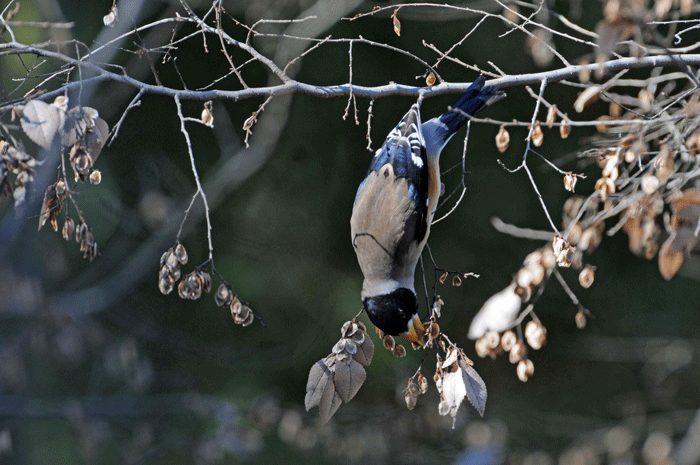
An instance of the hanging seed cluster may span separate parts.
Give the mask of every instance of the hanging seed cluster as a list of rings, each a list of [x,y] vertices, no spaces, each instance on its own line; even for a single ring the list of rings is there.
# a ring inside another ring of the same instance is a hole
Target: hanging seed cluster
[[[674,81],[641,81],[638,95],[616,94],[614,87],[606,89],[606,98],[610,99],[609,114],[601,118],[601,123],[614,119],[633,121],[638,124],[611,126],[601,124],[596,149],[586,153],[596,162],[601,174],[595,183],[595,192],[588,202],[592,207],[577,220],[581,227],[596,227],[594,243],[601,239],[604,219],[615,216],[620,218],[610,233],[621,230],[628,235],[630,252],[650,260],[658,256],[659,271],[665,279],[672,279],[699,237],[695,233],[698,222],[698,170],[700,166],[700,120],[696,117],[700,110],[700,104],[697,93],[688,93]],[[664,216],[670,214],[672,219],[664,242]],[[579,278],[583,283],[589,280],[588,272]],[[623,107],[615,102],[625,102]],[[587,243],[583,236],[581,242]]]
[[[10,145],[3,136],[0,140],[0,197],[8,198],[13,196],[16,208],[25,202],[27,185],[34,180],[36,165],[36,160],[26,153]]]
[[[215,300],[218,306],[223,307],[229,307],[230,311],[235,323],[243,326],[244,327],[249,326],[254,320],[255,315],[249,307],[241,302],[227,284],[222,283],[217,290],[215,297]]]
[[[334,346],[331,354],[315,363],[310,371],[306,389],[305,406],[307,411],[314,407],[318,407],[322,424],[327,422],[340,406],[342,402],[348,402],[356,395],[366,378],[366,372],[364,368],[370,365],[374,352],[374,346],[363,323],[354,319],[342,325],[341,338]]]

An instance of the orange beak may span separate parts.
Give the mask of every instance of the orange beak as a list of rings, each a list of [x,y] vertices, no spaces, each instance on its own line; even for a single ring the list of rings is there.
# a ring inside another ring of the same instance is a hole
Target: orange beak
[[[424,326],[418,315],[413,315],[411,321],[409,321],[407,331],[403,333],[400,333],[401,337],[415,345],[422,346],[422,341],[425,330]]]

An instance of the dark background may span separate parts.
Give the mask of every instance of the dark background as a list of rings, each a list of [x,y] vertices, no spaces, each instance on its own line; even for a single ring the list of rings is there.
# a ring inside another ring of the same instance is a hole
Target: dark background
[[[80,185],[79,204],[100,245],[100,256],[93,262],[84,261],[75,242],[67,243],[47,226],[36,232],[38,209],[14,212],[10,200],[2,201],[0,231],[0,440],[1,463],[206,463],[246,461],[258,463],[339,463],[362,460],[381,463],[570,463],[574,456],[606,461],[637,460],[650,434],[680,442],[700,405],[698,368],[699,286],[687,273],[665,283],[655,263],[631,255],[624,234],[607,237],[587,261],[597,267],[594,286],[582,290],[572,269],[561,272],[593,316],[584,330],[575,329],[576,308],[554,280],[534,308],[549,333],[546,347],[531,353],[536,375],[523,384],[506,358],[478,359],[466,335],[471,319],[487,298],[507,286],[527,254],[543,243],[498,234],[489,221],[494,216],[522,227],[547,230],[548,224],[525,173],[509,174],[495,160],[517,167],[525,147],[526,129],[512,129],[510,149],[499,155],[494,144],[497,125],[474,124],[469,138],[465,198],[453,215],[433,227],[429,244],[439,266],[480,274],[457,287],[442,285],[438,291],[446,303],[439,325],[471,358],[490,390],[483,420],[465,401],[453,430],[450,418],[437,415],[438,395],[433,385],[411,413],[405,409],[402,391],[422,359],[422,351],[397,360],[374,339],[377,348],[364,385],[352,403],[342,406],[328,425],[318,425],[316,410],[306,414],[303,404],[307,374],[313,363],[330,352],[342,324],[359,312],[362,277],[350,243],[349,222],[354,195],[371,158],[366,139],[367,99],[358,99],[360,125],[342,118],[347,100],[293,95],[280,136],[271,140],[262,119],[274,116],[274,103],[261,114],[246,151],[241,126],[262,101],[214,102],[215,130],[189,124],[198,169],[206,188],[211,185],[214,258],[218,270],[266,323],[242,328],[208,294],[195,303],[160,294],[157,287],[158,259],[172,245],[195,186],[175,107],[170,99],[146,95],[128,115],[115,142],[104,150],[96,166],[104,174],[101,186]],[[435,18],[406,8],[400,38],[395,35],[387,14],[355,21],[338,21],[317,37],[365,38],[408,50],[432,63],[436,55],[421,45],[421,39],[446,51],[477,22],[472,16],[450,14]],[[489,59],[510,75],[537,71],[520,32],[498,37],[507,30],[497,20],[489,21],[452,54],[488,70]],[[75,21],[66,34],[94,48],[111,1],[88,2],[52,1],[43,6],[24,0],[18,21]],[[420,86],[421,65],[387,50],[356,43],[353,56],[353,84],[380,85],[391,81]],[[209,54],[203,54],[200,35],[178,46],[177,66],[190,90],[204,86],[229,69],[215,38],[208,38]],[[329,85],[348,82],[348,44],[325,44],[295,65],[301,82]],[[593,133],[577,129],[563,142],[555,129],[545,131],[545,144],[538,150],[550,160],[568,158],[567,168],[590,174],[576,186],[585,196],[593,190],[597,168],[575,164],[572,155]],[[93,106],[112,128],[137,91],[124,85],[107,84],[88,90],[89,101],[71,93],[71,103]],[[248,26],[261,18],[294,18],[312,2],[226,3],[227,12]],[[375,100],[371,132],[374,151],[413,101],[409,98],[389,97]],[[529,166],[556,222],[567,196],[561,177],[533,156]],[[506,99],[483,113],[497,120],[530,120],[534,102],[522,88],[511,88]],[[191,259],[185,272],[207,259],[206,223],[195,210],[182,239]],[[1,59],[3,100],[19,99],[30,87],[11,93],[25,73],[16,56]],[[587,14],[570,19],[591,30],[602,15],[599,1],[555,4],[550,6],[565,15],[579,9]],[[176,2],[149,2],[136,21],[120,10],[127,29],[182,9]],[[144,59],[119,49],[111,58],[153,83]],[[572,115],[573,92],[562,86],[549,86],[545,97]],[[469,82],[478,74],[446,61],[438,69],[447,81]],[[161,65],[162,54],[151,54],[164,86],[182,87],[172,64]],[[172,30],[168,26],[160,36],[129,37],[121,48],[166,44]],[[443,168],[460,161],[464,128],[442,153]],[[427,99],[421,108],[425,119],[438,115],[457,95]],[[251,87],[274,82],[256,62],[242,72]],[[262,168],[241,168],[240,177],[230,181],[221,167],[237,158],[244,167],[258,158]],[[44,29],[16,28],[19,42],[41,42],[50,36]],[[557,39],[557,48],[572,61],[589,50]],[[282,40],[261,37],[251,43],[270,57]],[[198,118],[203,103],[183,101],[184,114]],[[608,109],[600,102],[580,117],[592,118]],[[245,40],[245,29],[224,23],[233,37]],[[241,88],[234,76],[217,85],[224,90]],[[435,359],[429,354],[422,370],[430,379]],[[448,192],[460,181],[453,173],[445,178]],[[365,4],[346,16],[370,10],[374,4]],[[44,190],[36,185],[32,195],[40,201]],[[247,58],[243,53],[231,51],[237,63]],[[39,153],[36,145],[26,140],[27,151]],[[255,149],[273,143],[268,155]],[[203,15],[207,2],[192,5]],[[477,5],[500,13],[491,3]],[[185,25],[179,36],[195,30]]]

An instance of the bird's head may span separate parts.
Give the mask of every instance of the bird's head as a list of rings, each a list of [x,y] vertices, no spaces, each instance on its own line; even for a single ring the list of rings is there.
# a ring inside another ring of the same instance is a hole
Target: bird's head
[[[399,288],[390,293],[369,297],[363,300],[364,308],[373,324],[385,333],[394,336],[399,335],[410,342],[422,345],[421,341],[425,330],[422,322],[417,314],[417,300],[416,295],[413,291],[406,288]]]

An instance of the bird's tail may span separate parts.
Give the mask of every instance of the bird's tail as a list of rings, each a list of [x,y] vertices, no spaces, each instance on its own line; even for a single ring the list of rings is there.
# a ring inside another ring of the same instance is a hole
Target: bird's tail
[[[439,117],[440,122],[444,123],[449,129],[450,134],[456,132],[461,126],[465,124],[468,118],[459,112],[453,110],[460,110],[468,115],[474,115],[486,107],[504,98],[506,94],[495,87],[491,86],[485,86],[485,78],[481,76],[475,80],[455,103],[452,107],[452,110],[446,112]]]

